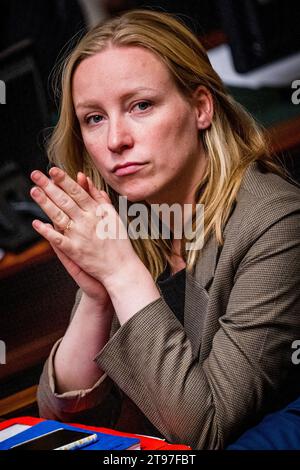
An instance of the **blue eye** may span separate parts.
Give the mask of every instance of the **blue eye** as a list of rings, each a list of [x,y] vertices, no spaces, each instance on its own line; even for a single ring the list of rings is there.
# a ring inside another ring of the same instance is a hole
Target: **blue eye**
[[[93,121],[93,123],[96,124],[100,123],[102,121],[103,117],[100,115],[92,115],[94,116],[90,116],[86,118],[86,121],[89,125],[91,122],[92,119]]]
[[[144,111],[150,107],[151,105],[152,104],[146,101],[143,101],[138,103],[134,106],[138,106],[140,111]]]

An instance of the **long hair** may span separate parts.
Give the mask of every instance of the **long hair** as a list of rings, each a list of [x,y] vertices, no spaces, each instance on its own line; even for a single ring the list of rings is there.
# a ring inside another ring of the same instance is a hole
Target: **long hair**
[[[199,85],[205,86],[212,94],[214,106],[214,115],[210,126],[199,134],[208,160],[203,179],[199,183],[195,193],[196,203],[204,205],[204,242],[211,236],[215,236],[218,243],[223,244],[223,230],[232,210],[245,171],[252,162],[257,161],[264,170],[282,174],[281,169],[269,155],[267,144],[262,131],[251,116],[228,94],[220,78],[211,65],[205,50],[195,35],[180,21],[168,13],[145,10],[133,10],[95,27],[86,34],[66,59],[60,71],[61,83],[60,117],[48,145],[49,160],[62,168],[75,179],[78,171],[82,171],[91,178],[98,189],[104,189],[110,197],[116,209],[118,208],[118,193],[107,184],[93,163],[84,146],[78,121],[74,109],[71,90],[74,71],[83,60],[98,53],[109,45],[118,46],[140,46],[153,52],[166,65],[180,92],[189,100]],[[141,239],[131,240],[135,251],[156,280],[172,253],[172,242],[161,237],[157,239]],[[183,236],[181,253],[186,261],[187,270],[192,270],[201,251],[191,250],[186,253],[184,248],[186,240]]]

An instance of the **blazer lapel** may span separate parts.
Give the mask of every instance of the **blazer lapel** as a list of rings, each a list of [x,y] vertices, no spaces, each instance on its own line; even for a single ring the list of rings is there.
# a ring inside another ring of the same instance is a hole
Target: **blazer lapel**
[[[201,251],[199,259],[196,264],[195,268],[193,272],[186,272],[185,306],[184,321],[184,327],[187,335],[191,343],[192,347],[193,356],[198,357],[199,349],[201,343],[202,333],[208,305],[209,299],[208,289],[213,279],[218,257],[219,248],[213,234],[208,240]]]

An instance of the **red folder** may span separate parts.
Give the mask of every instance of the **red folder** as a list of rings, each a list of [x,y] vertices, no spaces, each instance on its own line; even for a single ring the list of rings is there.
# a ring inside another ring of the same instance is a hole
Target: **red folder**
[[[108,428],[88,426],[75,423],[67,423],[71,425],[89,430],[102,432],[110,434],[123,436],[134,437],[139,437],[141,444],[141,450],[192,450],[189,446],[184,445],[170,444],[163,440],[134,434],[121,432],[113,430]],[[1,422],[0,423],[0,430],[4,429],[15,424],[22,424],[31,426],[45,420],[41,418],[29,417],[20,417],[18,418],[14,418]]]

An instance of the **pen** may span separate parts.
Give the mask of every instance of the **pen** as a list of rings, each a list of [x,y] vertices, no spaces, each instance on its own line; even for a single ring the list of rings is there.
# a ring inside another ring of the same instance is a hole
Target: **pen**
[[[87,437],[83,438],[73,442],[66,445],[64,445],[53,450],[75,450],[81,448],[90,444],[96,441],[97,441],[98,437],[97,434],[88,434]]]

